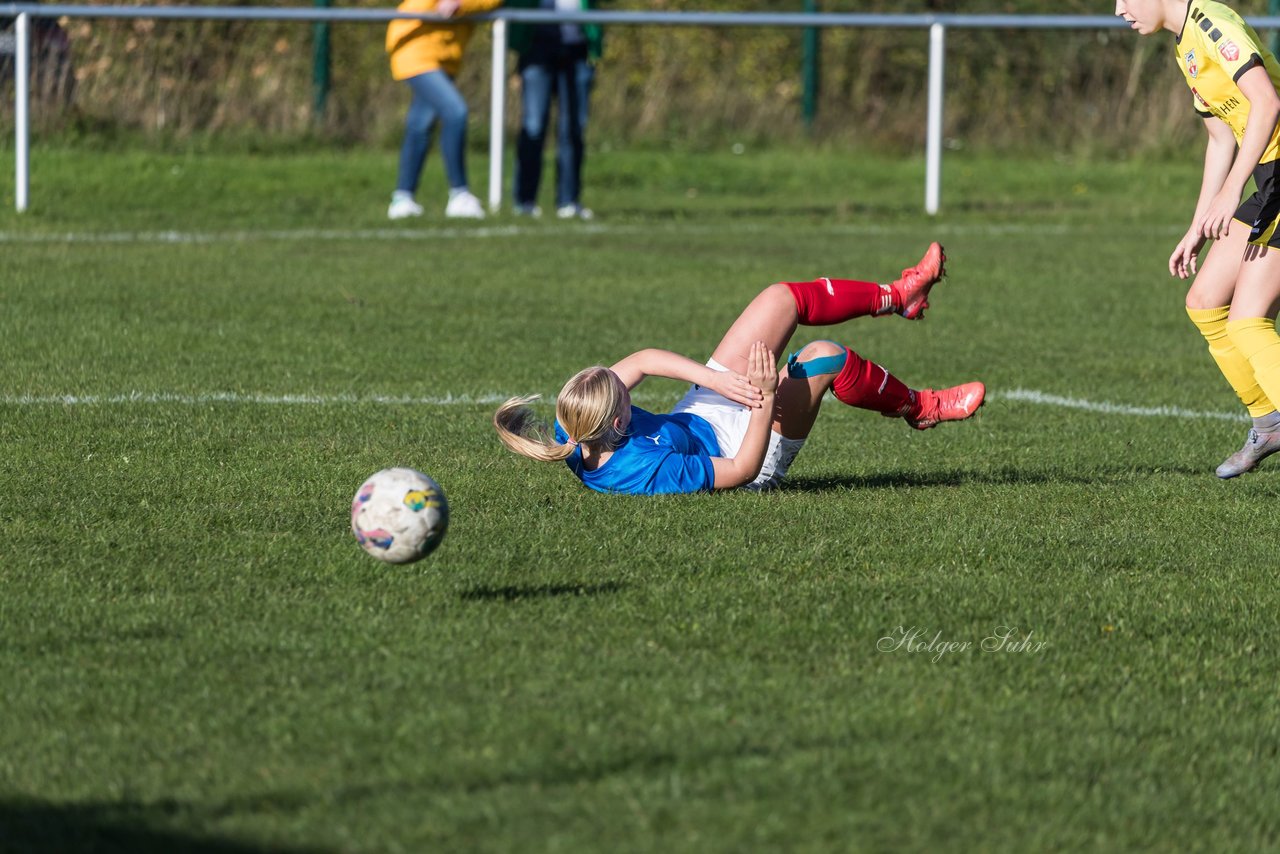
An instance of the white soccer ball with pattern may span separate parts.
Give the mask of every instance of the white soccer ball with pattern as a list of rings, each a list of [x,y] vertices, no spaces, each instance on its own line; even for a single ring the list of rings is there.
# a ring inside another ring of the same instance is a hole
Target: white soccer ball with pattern
[[[418,471],[408,468],[389,468],[373,474],[361,486],[354,497],[351,510],[351,526],[356,539],[366,552],[382,561],[397,564],[413,562],[430,554],[442,541],[448,525],[448,506],[443,490],[433,479]]]

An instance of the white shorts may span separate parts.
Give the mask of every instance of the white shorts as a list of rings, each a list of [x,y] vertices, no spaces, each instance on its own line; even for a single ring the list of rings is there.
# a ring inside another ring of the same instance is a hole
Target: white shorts
[[[694,384],[672,410],[672,414],[690,413],[701,417],[711,425],[720,446],[720,457],[735,457],[747,432],[751,410],[726,398],[718,393]],[[758,477],[743,488],[754,490],[770,489],[780,485],[793,461],[804,444],[805,439],[788,439],[771,429],[769,441],[762,468]],[[723,373],[729,369],[711,358],[705,365]]]

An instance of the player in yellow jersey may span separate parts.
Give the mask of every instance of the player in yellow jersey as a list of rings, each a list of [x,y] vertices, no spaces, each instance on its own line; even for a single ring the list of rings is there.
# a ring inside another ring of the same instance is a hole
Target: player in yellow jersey
[[[1280,341],[1275,322],[1280,303],[1280,137],[1276,126],[1280,115],[1280,66],[1253,30],[1234,10],[1213,0],[1116,0],[1115,13],[1143,36],[1166,30],[1176,34],[1175,55],[1191,92],[1193,109],[1203,118],[1208,135],[1201,189],[1191,225],[1169,258],[1169,273],[1182,279],[1194,277],[1186,298],[1187,312],[1208,343],[1208,350],[1254,420],[1245,445],[1216,468],[1218,477],[1231,478],[1252,470],[1266,457],[1280,450]],[[1197,273],[1197,259],[1207,240],[1215,241]],[[1241,204],[1242,193],[1251,176],[1257,191]]]

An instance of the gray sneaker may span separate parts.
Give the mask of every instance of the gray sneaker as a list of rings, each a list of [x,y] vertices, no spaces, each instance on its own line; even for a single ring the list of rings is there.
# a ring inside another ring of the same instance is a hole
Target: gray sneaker
[[[1265,458],[1280,451],[1280,431],[1268,432],[1261,432],[1256,429],[1251,429],[1242,448],[1226,459],[1216,470],[1216,475],[1223,479],[1229,479],[1251,471]]]

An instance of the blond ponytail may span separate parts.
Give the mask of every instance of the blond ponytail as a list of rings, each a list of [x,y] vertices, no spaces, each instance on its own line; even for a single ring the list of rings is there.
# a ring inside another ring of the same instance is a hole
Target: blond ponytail
[[[549,426],[535,415],[530,404],[540,399],[540,394],[511,398],[499,407],[493,418],[494,426],[502,443],[513,452],[532,459],[543,461],[562,461],[573,453],[575,445],[557,443]]]
[[[544,461],[563,461],[573,454],[577,443],[599,450],[614,450],[625,442],[626,436],[615,428],[614,421],[625,418],[630,404],[629,392],[621,379],[608,368],[596,366],[579,372],[566,383],[557,397],[556,413],[559,423],[570,439],[568,444],[560,444],[547,424],[536,417],[529,405],[539,399],[538,395],[511,398],[498,408],[492,420],[500,440],[513,452],[532,459]]]

